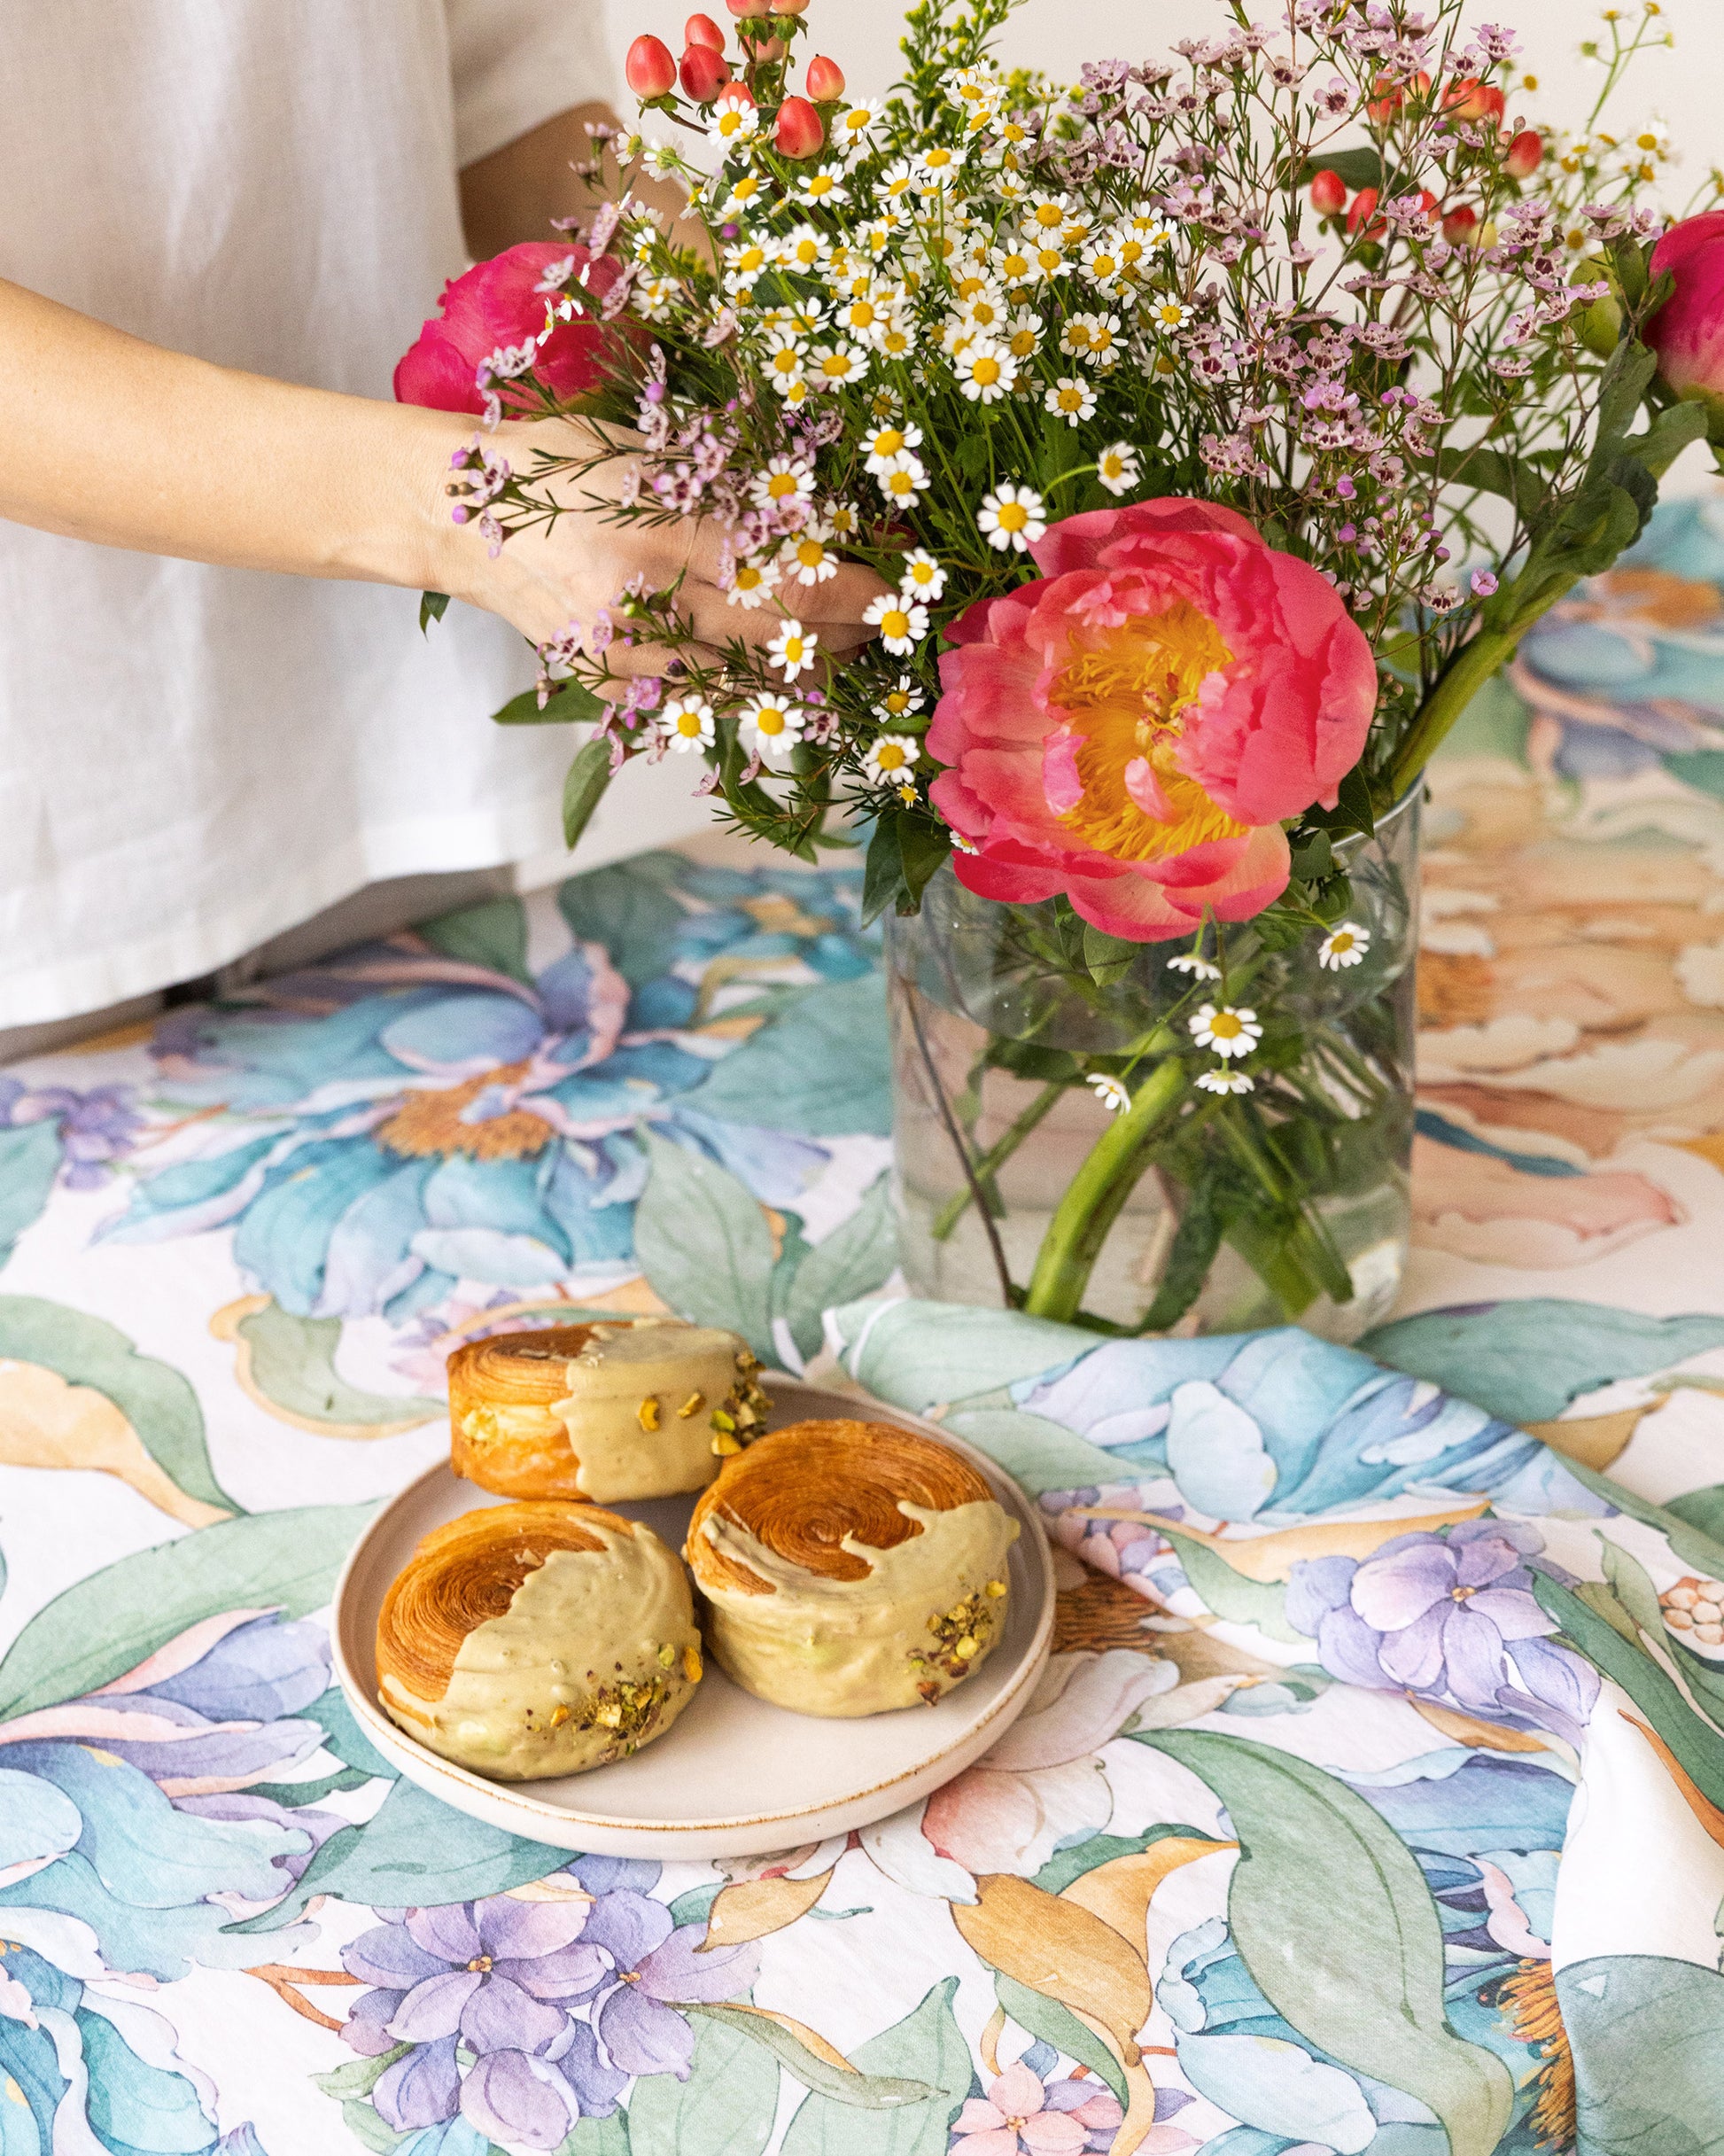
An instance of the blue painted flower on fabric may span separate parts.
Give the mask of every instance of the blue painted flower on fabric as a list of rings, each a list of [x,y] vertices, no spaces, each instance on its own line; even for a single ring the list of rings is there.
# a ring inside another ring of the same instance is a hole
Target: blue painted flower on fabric
[[[716,1063],[768,1013],[734,1023],[723,1016],[741,991],[866,975],[871,963],[843,903],[812,916],[757,875],[730,905],[697,903],[716,872],[687,872],[688,904],[668,900],[661,878],[643,886],[641,901],[669,906],[674,919],[647,953],[623,952],[627,980],[601,943],[558,931],[559,952],[532,970],[482,965],[411,934],[351,951],[319,968],[270,981],[247,1009],[187,1009],[159,1026],[154,1050],[173,1097],[229,1113],[186,1134],[173,1163],[143,1180],[106,1237],[138,1243],[231,1226],[237,1265],[294,1315],[404,1319],[445,1300],[461,1281],[520,1293],[567,1284],[600,1293],[633,1274],[633,1206],[646,1181],[643,1124],[718,1162],[765,1204],[793,1207],[831,1156],[816,1140],[704,1112],[698,1091]]]

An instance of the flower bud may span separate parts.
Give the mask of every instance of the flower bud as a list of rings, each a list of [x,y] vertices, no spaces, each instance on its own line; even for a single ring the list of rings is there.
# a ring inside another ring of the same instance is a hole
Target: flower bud
[[[824,145],[824,128],[819,112],[804,98],[792,96],[782,100],[774,133],[774,145],[782,155],[799,161],[816,156]]]
[[[625,71],[629,88],[641,100],[648,101],[666,96],[677,82],[677,64],[668,47],[655,35],[642,35],[635,39],[627,51]]]
[[[726,42],[724,31],[705,13],[695,13],[688,18],[685,27],[685,44],[690,46],[703,46],[720,54],[724,53]]]
[[[1378,200],[1378,190],[1366,187],[1358,192],[1347,214],[1346,229],[1349,235],[1355,234],[1374,217]],[[1380,220],[1365,234],[1368,237],[1383,230]]]
[[[1605,294],[1590,304],[1581,314],[1580,332],[1582,344],[1597,356],[1608,358],[1616,352],[1623,321],[1623,308],[1612,295]]]
[[[1316,174],[1310,185],[1310,198],[1313,207],[1324,216],[1338,214],[1346,206],[1347,187],[1340,174],[1332,169],[1324,167]]]
[[[1674,279],[1673,292],[1645,324],[1644,339],[1657,354],[1664,380],[1680,399],[1699,401],[1708,409],[1708,440],[1724,444],[1724,211],[1711,211],[1681,221],[1666,231],[1652,253],[1649,274],[1655,284],[1667,270]]]
[[[691,44],[684,51],[680,67],[680,80],[685,92],[694,103],[703,105],[709,105],[730,78],[728,64],[722,54],[703,44]]]
[[[809,61],[806,71],[806,86],[809,97],[817,103],[835,102],[843,97],[845,90],[845,77],[836,63],[826,56],[817,55]]]
[[[1478,212],[1472,206],[1463,204],[1456,206],[1444,214],[1441,228],[1443,238],[1450,245],[1457,246],[1471,244],[1479,224]]]
[[[1528,129],[1517,134],[1510,143],[1504,159],[1504,168],[1510,176],[1518,180],[1527,178],[1536,172],[1542,160],[1543,147],[1542,136],[1535,130]]]

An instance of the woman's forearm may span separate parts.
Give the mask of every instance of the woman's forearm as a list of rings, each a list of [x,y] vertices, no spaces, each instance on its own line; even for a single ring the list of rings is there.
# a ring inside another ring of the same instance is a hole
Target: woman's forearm
[[[448,589],[451,563],[463,559],[441,490],[450,453],[474,430],[462,416],[313,389],[210,364],[147,343],[3,280],[0,286],[0,517],[98,543],[234,566]]]

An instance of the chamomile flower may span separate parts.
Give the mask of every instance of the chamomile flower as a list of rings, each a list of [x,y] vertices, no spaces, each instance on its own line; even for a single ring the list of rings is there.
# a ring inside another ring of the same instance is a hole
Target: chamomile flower
[[[1044,409],[1051,414],[1062,418],[1073,428],[1092,417],[1096,409],[1096,393],[1092,384],[1082,377],[1060,377],[1045,393],[1044,399]]]
[[[1231,1070],[1224,1066],[1199,1074],[1195,1082],[1199,1088],[1222,1095],[1241,1095],[1254,1092],[1254,1079],[1242,1071]]]
[[[769,663],[782,672],[788,682],[794,682],[803,672],[814,666],[819,638],[816,632],[805,630],[798,619],[788,619],[766,647]]]
[[[810,392],[810,385],[807,376],[804,375],[780,385],[780,392],[788,410],[796,410],[807,401]]]
[[[912,736],[898,734],[882,734],[872,743],[864,759],[863,769],[865,776],[874,782],[900,787],[908,772],[919,760],[920,746]]]
[[[876,185],[878,202],[907,211],[912,208],[920,183],[920,175],[917,168],[906,160],[899,159],[888,167],[881,175]]]
[[[878,214],[874,220],[864,228],[860,235],[860,243],[869,258],[876,262],[893,251],[903,220],[895,208]]]
[[[865,290],[841,300],[835,309],[835,325],[845,335],[872,346],[884,331],[891,319],[892,303],[887,296]]]
[[[1148,319],[1154,327],[1165,333],[1170,333],[1184,326],[1192,317],[1193,310],[1183,303],[1170,298],[1157,301],[1146,310]]]
[[[877,714],[889,722],[899,723],[919,712],[925,706],[926,697],[920,688],[909,674],[901,674],[893,688],[886,692],[873,707]]]
[[[831,143],[850,154],[866,152],[871,146],[871,136],[880,116],[881,106],[875,101],[864,101],[853,105],[833,121],[830,130]]]
[[[1246,1007],[1217,1006],[1206,1002],[1189,1018],[1188,1024],[1196,1044],[1228,1059],[1246,1055],[1255,1048],[1262,1038],[1262,1029],[1254,1010]]]
[[[929,602],[937,601],[945,588],[948,574],[936,558],[924,549],[918,548],[905,557],[902,561],[899,588],[904,596]]]
[[[810,587],[835,579],[840,563],[830,543],[830,528],[816,524],[808,525],[783,544],[777,557],[783,575],[792,582]]]
[[[885,461],[876,469],[876,481],[881,494],[892,506],[906,509],[916,506],[928,486],[928,474],[920,460],[908,449]]]
[[[1021,366],[1033,358],[1037,351],[1045,325],[1042,317],[1031,310],[1021,308],[1011,316],[1006,340],[1008,349]]]
[[[1124,271],[1125,264],[1119,243],[1112,235],[1104,234],[1083,248],[1081,257],[1084,279],[1100,291],[1110,292],[1117,286]]]
[[[668,749],[680,752],[696,751],[712,745],[715,736],[715,718],[711,706],[694,698],[679,698],[667,703],[656,715],[656,724],[661,739]]]
[[[830,253],[830,242],[817,228],[806,222],[796,225],[776,243],[775,258],[786,269],[806,274],[818,274]]]
[[[1120,497],[1141,484],[1142,473],[1138,451],[1131,444],[1122,441],[1112,444],[1101,451],[1097,460],[1096,475],[1099,484],[1110,494]]]
[[[1072,206],[1066,198],[1038,192],[1030,198],[1025,220],[1026,227],[1039,236],[1060,235],[1067,223]]]
[[[819,387],[835,388],[853,385],[860,381],[869,367],[869,355],[862,347],[844,341],[817,346],[810,360],[810,377]]]
[[[724,214],[728,217],[739,217],[758,208],[765,198],[765,181],[761,174],[751,172],[736,175],[731,181],[729,193],[724,204]]]
[[[1099,1103],[1110,1113],[1114,1115],[1124,1114],[1130,1105],[1130,1094],[1117,1078],[1107,1074],[1093,1073],[1086,1075],[1085,1083],[1092,1091]]]
[[[909,358],[914,347],[913,326],[910,315],[901,308],[895,308],[891,317],[874,340],[876,348],[886,359],[901,361]]]
[[[806,725],[807,712],[785,695],[769,691],[755,696],[740,713],[739,737],[744,748],[774,767],[787,763]]]
[[[1161,216],[1153,214],[1140,214],[1124,221],[1121,229],[1122,234],[1139,243],[1145,248],[1158,248],[1170,243],[1176,236],[1177,227]]]
[[[805,339],[819,330],[826,317],[821,301],[808,295],[791,306],[776,307],[763,311],[758,319],[760,329],[771,338],[780,333]]]
[[[762,471],[754,475],[749,483],[749,496],[757,506],[766,507],[809,498],[814,492],[815,478],[812,464],[805,459],[781,454],[773,456]]]
[[[1014,242],[1001,248],[991,259],[991,268],[1001,283],[1008,291],[1035,282],[1036,271],[1029,253],[1021,243]]]
[[[681,281],[672,276],[659,276],[642,280],[635,284],[631,300],[633,311],[648,322],[662,322],[668,318],[682,291]]]
[[[1193,952],[1171,957],[1167,961],[1169,969],[1188,974],[1197,979],[1205,981],[1216,980],[1222,977],[1222,969]]]
[[[767,376],[773,388],[781,395],[787,395],[796,384],[804,384],[806,339],[780,331],[775,335],[769,345],[766,359]]]
[[[745,239],[726,249],[723,255],[725,292],[732,297],[745,297],[751,294],[756,283],[769,266],[767,248],[759,240]]]
[[[954,371],[961,392],[967,401],[990,405],[1009,393],[1017,381],[1017,362],[1004,346],[986,339],[977,339],[954,360]]]
[[[929,618],[926,608],[914,601],[897,594],[874,598],[864,611],[864,622],[879,628],[882,645],[889,653],[897,657],[908,656],[928,632]]]
[[[1016,167],[1016,159],[1009,153],[1001,163],[993,178],[993,191],[1004,203],[1013,204],[1021,200],[1029,194],[1029,183]]]
[[[1082,313],[1069,317],[1061,331],[1061,346],[1067,353],[1087,362],[1103,367],[1111,366],[1117,357],[1121,330],[1120,318],[1114,314]]]
[[[831,503],[827,511],[826,518],[834,538],[843,542],[853,540],[859,530],[860,519],[858,510],[848,502]]]
[[[864,437],[865,467],[870,473],[881,474],[902,453],[920,447],[923,438],[920,427],[904,425],[897,416],[891,416]]]
[[[951,844],[954,851],[971,857],[979,856],[980,849],[976,844],[963,835],[954,830],[951,835]]]
[[[1068,267],[1063,247],[1057,235],[1038,237],[1031,247],[1030,259],[1035,276],[1038,280],[1046,281],[1064,274]]]
[[[942,191],[953,184],[959,174],[964,160],[964,152],[950,145],[936,144],[923,151],[917,160],[926,184]]]
[[[1348,922],[1343,922],[1336,926],[1322,942],[1318,951],[1319,965],[1327,969],[1339,969],[1354,967],[1363,962],[1371,941],[1371,931]]]
[[[799,180],[796,189],[797,198],[805,204],[827,206],[847,202],[850,198],[839,173],[827,169],[807,174]]]
[[[777,564],[768,557],[742,561],[735,565],[727,594],[727,602],[751,611],[762,604],[778,585],[780,573]]]
[[[728,96],[721,94],[709,126],[710,131],[728,155],[742,151],[759,135],[761,124],[759,113],[752,100],[743,96]]]
[[[967,329],[989,337],[998,338],[1004,331],[1008,316],[1008,305],[1003,291],[978,278],[975,283],[975,288],[966,294],[961,292],[957,318]]]
[[[1046,532],[1044,497],[1027,486],[1006,480],[995,491],[985,495],[977,520],[978,528],[994,550],[1024,552]]]

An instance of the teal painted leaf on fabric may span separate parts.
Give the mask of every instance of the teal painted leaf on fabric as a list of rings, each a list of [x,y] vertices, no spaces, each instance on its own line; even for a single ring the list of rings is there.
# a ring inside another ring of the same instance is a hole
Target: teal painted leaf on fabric
[[[0,1717],[11,1716],[96,1689],[128,1671],[189,1625],[233,1607],[280,1608],[289,1617],[299,1617],[328,1603],[341,1563],[376,1503],[292,1508],[222,1522],[123,1559],[75,1584],[36,1612],[0,1662]]]
[[[1616,1380],[1645,1376],[1724,1343],[1724,1317],[1697,1315],[1657,1319],[1605,1305],[1550,1298],[1530,1298],[1478,1311],[1433,1311],[1380,1326],[1358,1342],[1359,1350],[1395,1369],[1433,1382],[1517,1426],[1556,1420],[1573,1401]]]
[[[1307,1638],[1286,1619],[1285,1584],[1254,1581],[1237,1571],[1217,1552],[1164,1524],[1157,1529],[1173,1545],[1189,1582],[1208,1609],[1224,1621],[1256,1625],[1267,1637],[1289,1644],[1301,1643]]]
[[[82,1818],[75,1803],[50,1782],[35,1774],[0,1768],[0,1868],[64,1854],[75,1845],[82,1830]]]
[[[760,2156],[772,2135],[778,2099],[779,2069],[773,2059],[758,2045],[724,2023],[703,2017],[695,2022],[694,2055],[687,2081],[664,2073],[637,2080],[630,2105],[629,2149],[632,2156]]]
[[[676,934],[688,916],[670,887],[681,863],[671,855],[653,854],[636,858],[625,866],[608,866],[563,882],[556,892],[557,906],[575,938],[603,945],[614,967],[631,988],[638,989],[668,971],[676,953]]]
[[[0,1132],[0,1265],[7,1261],[19,1236],[39,1218],[50,1197],[60,1164],[62,1149],[58,1123],[50,1118]]]
[[[139,1872],[111,1887],[81,1851],[74,1849],[49,1865],[0,1889],[0,1918],[12,1910],[47,1910],[86,1926],[97,1942],[105,1967],[172,1983],[187,1976],[194,1965],[220,1969],[242,1969],[260,1960],[256,1941],[229,1935],[229,1912],[222,1903],[204,1899],[175,1906],[143,1906],[124,1897],[138,1889],[148,1873]],[[278,1936],[278,1950],[290,1953],[315,1934],[300,1926]],[[268,1891],[276,1893],[285,1882],[285,1874],[277,1874]]]
[[[1707,1717],[1717,1726],[1724,1731],[1724,1669],[1674,1640],[1669,1640],[1674,1661],[1689,1689]]]
[[[1667,1498],[1664,1501],[1665,1509],[1720,1546],[1724,1548],[1724,1483],[1717,1483]]]
[[[461,909],[417,924],[415,932],[434,948],[451,958],[507,976],[532,988],[535,982],[527,962],[526,915],[519,898],[501,898]]]
[[[135,2009],[89,1992],[74,2017],[81,2038],[89,2082],[85,2102],[90,2125],[105,2149],[149,2152],[149,2156],[185,2156],[211,2148],[218,2130],[204,2113],[194,2084],[186,2077],[141,2058],[123,2035],[126,2020]]]
[[[734,2005],[690,2004],[683,2010],[695,2016],[714,2019],[763,2046],[805,2088],[854,2108],[871,2111],[897,2109],[909,2103],[922,2104],[941,2092],[929,2083],[899,2077],[846,2071],[815,2054],[796,2035],[765,2015],[744,2012]]]
[[[640,1134],[650,1161],[647,1186],[635,1209],[635,1254],[651,1286],[671,1309],[686,1318],[739,1333],[763,1360],[777,1361],[772,1339],[770,1284],[774,1261],[772,1240],[762,1207],[742,1184],[721,1166],[643,1127]]]
[[[1704,1576],[1724,1577],[1724,1546],[1702,1529],[1681,1519],[1670,1506],[1640,1497],[1622,1484],[1567,1457],[1563,1465],[1574,1478],[1617,1510],[1664,1534],[1674,1553],[1697,1569]]]
[[[1061,2003],[1002,1973],[996,1973],[996,1991],[999,2007],[1021,2028],[1033,2036],[1053,2045],[1057,2051],[1091,2069],[1112,2090],[1123,2106],[1129,2103],[1130,2092],[1120,2061],[1107,2045]]]
[[[811,986],[785,1010],[720,1061],[699,1087],[685,1097],[687,1106],[726,1121],[757,1125],[814,1138],[866,1132],[886,1136],[891,1128],[890,1076],[882,977],[872,971],[850,979]]]
[[[1068,1848],[1059,1849],[1033,1878],[1032,1883],[1049,1894],[1059,1895],[1076,1879],[1119,1856],[1141,1855],[1159,1841],[1169,1838],[1206,1842],[1213,1838],[1206,1830],[1186,1823],[1159,1822],[1139,1835],[1124,1837],[1099,1833]]]
[[[952,1305],[938,1306],[938,1325],[926,1323],[929,1304],[901,1301],[863,1300],[834,1312],[844,1358],[859,1383],[881,1398],[918,1413],[940,1403],[964,1401],[1042,1374],[1095,1348],[1095,1336],[1074,1327],[1012,1312]]]
[[[127,1420],[150,1456],[180,1490],[207,1506],[237,1514],[244,1510],[217,1483],[209,1460],[202,1412],[194,1389],[180,1371],[139,1351],[129,1336],[105,1319],[52,1301],[32,1296],[0,1296],[0,1358],[31,1364],[54,1372],[69,1385],[87,1387],[111,1400]],[[0,1185],[4,1184],[4,1164],[0,1160]]]
[[[805,1254],[790,1276],[788,1288],[781,1295],[782,1312],[796,1346],[805,1360],[821,1346],[823,1311],[876,1289],[889,1274],[897,1262],[897,1238],[888,1177],[883,1173],[866,1192],[858,1210]]]
[[[1653,1640],[1662,1643],[1666,1636],[1664,1619],[1656,1588],[1650,1576],[1632,1553],[1596,1529],[1594,1533],[1601,1546],[1601,1561],[1604,1576],[1617,1599],[1636,1625]]]
[[[1336,2152],[1334,2156],[1360,2156],[1375,2140],[1378,2123],[1356,2080],[1339,2067],[1316,2059],[1303,2046],[1278,2037],[1238,2032],[1175,2034],[1180,2069],[1196,2092],[1246,2124]]]
[[[344,1325],[339,1318],[316,1318],[291,1313],[271,1298],[234,1320],[233,1334],[244,1357],[242,1382],[291,1419],[335,1429],[401,1431],[447,1414],[447,1401],[429,1396],[375,1394],[350,1385],[337,1371],[335,1362]]]
[[[1494,2053],[1456,2036],[1445,2019],[1443,1929],[1425,1878],[1409,1849],[1367,1802],[1319,1766],[1243,1739],[1193,1730],[1156,1733],[1145,1740],[1197,1774],[1225,1805],[1242,1850],[1230,1886],[1228,1918],[1236,1947],[1254,1981],[1287,2023],[1337,2061],[1418,2098],[1444,2123],[1454,2156],[1490,2156],[1509,2125],[1515,2090],[1508,2071]]]
[[[1170,1414],[1165,1439],[1168,1467],[1185,1503],[1214,1520],[1246,1521],[1254,1517],[1273,1493],[1279,1474],[1254,1418],[1208,1380],[1192,1380],[1175,1387],[1169,1400]]]
[[[969,2046],[951,2010],[959,1979],[948,1976],[932,1988],[910,2014],[850,2054],[853,2064],[866,2072],[914,2079],[933,2085],[941,2094],[928,2102],[895,2110],[862,2113],[812,2093],[793,2118],[782,2143],[781,2156],[945,2156],[949,2129],[968,2093],[974,2071]]]
[[[1714,1970],[1663,1957],[1619,1955],[1569,1964],[1557,1977],[1557,2000],[1574,2059],[1580,2148],[1588,2156],[1715,2156],[1724,2145],[1724,1979]]]
[[[1006,1408],[982,1408],[955,1411],[944,1419],[944,1425],[986,1452],[1026,1491],[1037,1498],[1045,1491],[1066,1491],[1117,1481],[1129,1471],[1101,1449],[1061,1425],[1030,1413]]]
[[[414,2048],[411,2043],[403,2042],[376,2056],[356,2058],[334,2069],[310,2076],[314,2084],[330,2097],[338,2099],[368,2095],[390,2066]]]
[[[359,1726],[344,1693],[333,1685],[303,1711],[305,1718],[319,1723],[324,1732],[324,1747],[346,1767],[360,1769],[367,1776],[393,1779],[397,1771],[378,1753]]]
[[[627,2111],[619,2110],[605,2119],[586,2118],[579,2120],[555,2152],[555,2156],[632,2156],[632,2140]]]

